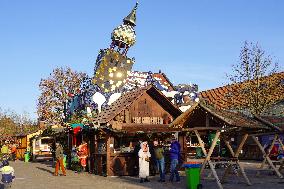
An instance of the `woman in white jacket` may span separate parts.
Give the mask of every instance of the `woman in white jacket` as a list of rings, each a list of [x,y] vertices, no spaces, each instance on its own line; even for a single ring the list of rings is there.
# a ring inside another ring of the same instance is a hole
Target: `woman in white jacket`
[[[149,148],[147,143],[146,141],[141,143],[141,148],[138,153],[139,159],[139,173],[140,183],[145,182],[149,182],[148,175],[149,177],[149,163],[151,155],[149,151]]]

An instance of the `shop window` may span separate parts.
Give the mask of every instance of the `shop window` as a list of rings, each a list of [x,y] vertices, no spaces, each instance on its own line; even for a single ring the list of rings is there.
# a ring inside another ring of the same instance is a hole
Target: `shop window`
[[[117,152],[129,152],[133,151],[135,146],[137,142],[137,140],[133,137],[122,137],[116,136],[118,137],[114,137],[114,151]]]

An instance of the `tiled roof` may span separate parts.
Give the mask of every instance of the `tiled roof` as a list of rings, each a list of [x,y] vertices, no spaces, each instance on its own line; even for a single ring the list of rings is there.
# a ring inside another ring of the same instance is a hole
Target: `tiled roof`
[[[236,84],[228,85],[200,92],[200,97],[208,103],[208,104],[213,105],[217,108],[225,109],[230,107],[232,103],[230,101],[228,97],[228,96],[232,95],[230,93],[230,91],[241,89],[243,83],[240,83]],[[284,72],[283,72],[273,74],[273,77],[280,82],[279,86],[274,94],[270,94],[275,98],[275,101],[279,100],[283,100],[282,99],[284,91]],[[244,100],[241,95],[234,97],[234,104],[240,104],[240,105],[244,104]],[[272,77],[270,76],[266,76],[268,77],[264,77],[264,79],[268,79]]]
[[[163,106],[163,108],[175,117],[179,116],[182,112],[174,105],[159,91],[154,86],[150,85],[148,86],[143,88],[139,88],[128,92],[124,94],[104,110],[95,117],[94,118],[93,122],[102,124],[107,123],[110,121],[123,110],[127,108],[130,105],[137,99],[145,93],[147,92],[153,99]]]

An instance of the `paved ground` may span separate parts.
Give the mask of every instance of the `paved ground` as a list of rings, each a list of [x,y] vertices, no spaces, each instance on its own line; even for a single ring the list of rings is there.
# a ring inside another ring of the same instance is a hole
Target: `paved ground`
[[[151,183],[139,183],[139,179],[136,177],[105,177],[84,173],[78,174],[68,170],[66,177],[62,176],[55,177],[52,175],[53,169],[49,163],[26,163],[19,161],[10,164],[15,168],[16,175],[16,179],[13,184],[12,188],[15,189],[76,189],[92,189],[96,188],[111,189],[132,189],[136,188],[145,189],[149,188],[162,189],[185,189],[185,178],[183,175],[180,183],[157,183],[158,177],[151,177]],[[243,181],[243,179],[236,177],[230,177],[227,183],[224,184],[224,189],[267,189],[265,188],[274,189],[284,189],[284,179],[279,179],[274,175],[269,175],[268,172],[264,172],[261,178],[255,176],[255,164],[247,164],[245,165],[250,168],[246,170],[253,185],[248,187]],[[202,179],[203,188],[208,189],[216,189],[217,187],[216,182],[212,179]]]

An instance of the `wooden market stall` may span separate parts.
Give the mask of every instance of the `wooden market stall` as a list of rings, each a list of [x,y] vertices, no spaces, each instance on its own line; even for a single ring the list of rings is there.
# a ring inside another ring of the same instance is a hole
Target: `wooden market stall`
[[[16,158],[19,159],[24,159],[24,155],[26,151],[28,146],[27,143],[28,145],[27,139],[27,135],[25,134],[19,134],[15,136],[15,140],[17,145],[17,151]]]
[[[164,140],[165,135],[180,131],[180,129],[170,128],[168,126],[173,120],[181,114],[181,111],[174,105],[159,91],[153,86],[148,86],[148,87],[137,89],[124,94],[96,117],[93,119],[94,127],[98,129],[95,133],[94,141],[95,149],[94,155],[95,163],[95,170],[94,172],[100,175],[106,175],[110,176],[115,175],[136,175],[138,171],[138,165],[137,148],[140,140],[151,140],[151,138],[156,137]],[[183,136],[179,136],[180,143],[183,144]]]
[[[276,131],[269,124],[261,122],[253,116],[244,115],[239,113],[214,108],[201,102],[194,105],[170,124],[170,127],[175,128],[180,128],[185,132],[189,132],[194,133],[198,141],[200,147],[203,153],[203,157],[200,161],[202,162],[201,174],[202,174],[206,165],[210,168],[219,188],[222,189],[223,187],[221,183],[225,181],[229,173],[233,173],[242,175],[248,185],[252,185],[246,174],[243,167],[239,161],[239,156],[245,143],[250,135],[255,135],[260,133],[264,133],[272,131]],[[225,165],[226,168],[221,180],[220,180],[215,168],[218,164]],[[222,153],[216,148],[217,144],[225,146],[228,152],[226,156],[222,158]],[[215,136],[209,141],[207,136],[211,134],[211,135]]]

